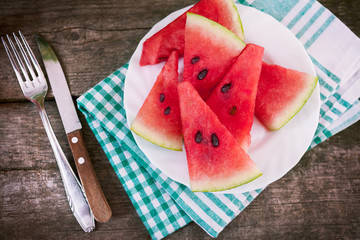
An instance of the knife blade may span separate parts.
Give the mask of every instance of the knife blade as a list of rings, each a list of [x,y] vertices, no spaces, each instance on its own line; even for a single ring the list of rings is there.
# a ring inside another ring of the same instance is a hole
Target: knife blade
[[[88,201],[90,208],[93,213],[95,219],[99,222],[106,222],[110,219],[112,212],[108,203],[104,195],[94,170],[86,148],[81,130],[82,127],[76,111],[72,97],[63,71],[59,61],[55,53],[49,44],[41,37],[37,35],[36,38],[37,44],[41,54],[47,74],[55,99],[68,140],[74,159],[76,167]]]

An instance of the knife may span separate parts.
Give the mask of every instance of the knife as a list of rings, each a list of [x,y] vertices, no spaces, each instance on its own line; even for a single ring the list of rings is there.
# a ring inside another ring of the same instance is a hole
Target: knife
[[[36,40],[43,60],[48,77],[63,124],[67,137],[74,159],[76,167],[90,207],[95,219],[99,222],[106,222],[110,219],[112,212],[100,186],[84,143],[83,136],[81,131],[82,127],[77,114],[70,92],[64,73],[58,59],[50,45],[45,40],[39,36],[36,36]]]

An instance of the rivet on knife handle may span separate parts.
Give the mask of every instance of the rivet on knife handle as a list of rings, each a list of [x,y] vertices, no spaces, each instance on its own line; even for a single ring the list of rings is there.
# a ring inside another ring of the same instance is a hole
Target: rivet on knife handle
[[[83,140],[82,134],[80,130],[76,130],[67,134],[67,136],[74,158],[81,182],[85,191],[90,208],[92,211],[95,219],[99,222],[108,222],[111,217],[112,212],[106,199],[104,195],[94,170]]]

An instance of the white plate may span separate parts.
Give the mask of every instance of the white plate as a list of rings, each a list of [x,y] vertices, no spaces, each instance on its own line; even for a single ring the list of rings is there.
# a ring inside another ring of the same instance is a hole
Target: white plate
[[[255,119],[251,132],[252,140],[248,153],[264,174],[254,181],[230,190],[224,191],[219,193],[240,193],[265,187],[280,178],[296,165],[309,146],[317,127],[320,107],[320,93],[318,85],[307,103],[300,112],[279,131],[269,132]],[[264,47],[264,61],[280,65],[284,67],[294,69],[316,75],[310,59],[302,45],[288,29],[272,17],[253,8],[236,4],[243,23],[246,43],[254,43]],[[145,36],[139,44],[131,59],[125,83],[124,103],[129,126],[130,126],[148,94],[164,64],[160,63],[156,65],[141,67],[139,65],[143,42],[152,35],[165,26],[190,7],[186,7],[173,13],[155,25]],[[166,149],[153,144],[133,134],[138,145],[152,163],[170,178],[185,185],[190,186],[185,150],[179,152]],[[182,57],[179,61],[179,73],[183,70]]]

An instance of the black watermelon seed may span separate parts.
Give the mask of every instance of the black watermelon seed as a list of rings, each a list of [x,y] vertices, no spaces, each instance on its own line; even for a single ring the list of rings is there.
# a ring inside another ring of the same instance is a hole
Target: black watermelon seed
[[[170,106],[169,108],[168,106],[164,111],[165,116],[166,115],[169,115],[171,110]]]
[[[233,109],[230,110],[230,113],[232,116],[235,115],[235,114],[237,110],[237,108],[235,106],[231,108]]]
[[[217,136],[215,135],[217,134],[212,134],[211,137],[211,142],[214,147],[218,147],[219,145],[219,140]]]
[[[224,93],[228,92],[229,91],[231,87],[231,83],[229,83],[224,85],[223,85],[221,89],[221,92]]]
[[[193,64],[197,63],[200,59],[200,57],[196,56],[191,59],[191,63]]]
[[[165,98],[165,96],[162,92],[160,95],[159,101],[160,100],[161,103],[164,102]]]
[[[207,69],[203,69],[205,70],[200,71],[197,77],[198,80],[201,80],[205,78],[207,74],[208,70]]]
[[[198,131],[195,136],[195,142],[197,143],[201,143],[202,139],[202,135],[201,131]]]

